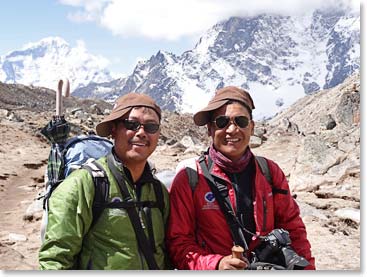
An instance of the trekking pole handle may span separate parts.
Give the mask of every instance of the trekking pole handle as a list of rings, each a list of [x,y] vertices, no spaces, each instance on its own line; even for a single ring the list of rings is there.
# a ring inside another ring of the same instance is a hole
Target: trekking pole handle
[[[70,84],[68,79],[61,80],[61,78],[58,83],[58,87],[56,95],[56,116],[61,116],[63,111],[63,101],[62,97],[68,97],[70,94]]]
[[[64,87],[63,85],[62,95],[65,97],[69,97],[70,95],[70,83],[68,79],[66,77],[63,81]]]
[[[234,245],[232,248],[232,257],[235,258],[242,259],[244,251],[244,248],[238,245]]]

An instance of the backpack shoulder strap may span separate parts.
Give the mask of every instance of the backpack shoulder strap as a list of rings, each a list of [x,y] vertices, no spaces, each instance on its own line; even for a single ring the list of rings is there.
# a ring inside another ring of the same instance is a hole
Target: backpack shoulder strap
[[[134,206],[126,209],[127,212],[130,219],[135,232],[139,248],[142,252],[148,265],[149,269],[159,269],[153,253],[153,250],[149,240],[148,240],[142,227],[140,218]],[[107,157],[107,161],[109,168],[117,183],[120,189],[124,201],[129,202],[133,202],[132,198],[128,190],[121,174],[113,164],[113,158],[111,152]]]
[[[156,200],[154,204],[156,204],[153,206],[158,207],[161,213],[163,219],[164,217],[164,210],[165,206],[164,199],[163,191],[161,182],[158,180],[152,183]],[[147,206],[143,206],[143,210],[146,216],[147,226],[150,244],[151,247],[154,253],[158,252],[157,251],[155,245],[154,233],[153,226],[152,218],[151,207]]]
[[[153,184],[153,187],[156,198],[157,205],[163,217],[164,213],[164,208],[165,208],[163,192],[162,187],[162,183],[156,175],[157,171],[157,170],[154,163],[150,161],[148,161],[148,165],[153,176],[154,180],[157,180],[151,184]]]
[[[288,194],[288,190],[287,190],[276,188],[273,182],[272,176],[268,165],[267,159],[261,156],[255,156],[257,162],[260,168],[262,173],[266,178],[268,182],[272,188],[273,194],[279,193],[282,194]]]
[[[260,167],[262,173],[266,178],[270,185],[273,186],[273,182],[271,173],[270,172],[266,158],[265,158],[261,156],[255,156],[257,162]]]
[[[190,164],[186,165],[185,170],[188,177],[189,184],[191,188],[192,192],[194,192],[198,182],[198,174],[196,166],[196,161],[194,160],[192,160],[192,164]]]
[[[95,189],[95,193],[94,198],[92,210],[93,215],[93,219],[91,227],[95,225],[102,213],[108,202],[109,188],[109,181],[106,173],[104,169],[95,159],[91,158],[83,165],[83,168],[87,170],[91,175],[93,179]]]
[[[198,181],[198,174],[197,169],[196,162],[200,156],[195,156],[197,157],[194,157],[183,160],[178,163],[175,170],[176,174],[181,170],[184,168],[188,178],[189,184],[191,188],[191,189],[193,193],[195,189]]]
[[[164,210],[165,206],[163,193],[162,186],[160,181],[158,181],[153,183],[154,192],[155,194],[158,207],[163,217],[164,213]]]

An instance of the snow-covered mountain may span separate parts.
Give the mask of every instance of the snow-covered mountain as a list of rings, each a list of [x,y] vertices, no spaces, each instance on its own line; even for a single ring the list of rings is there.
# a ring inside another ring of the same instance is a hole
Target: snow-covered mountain
[[[110,82],[110,93],[106,82],[101,86],[95,84],[76,90],[75,95],[86,96],[91,95],[111,100],[122,94],[132,91],[149,93],[163,108],[183,112],[193,112],[204,106],[218,88],[228,85],[235,85],[248,89],[253,96],[256,108],[253,115],[258,119],[271,116],[280,110],[290,105],[304,95],[339,84],[354,72],[359,71],[360,63],[360,15],[341,11],[323,11],[317,10],[310,14],[291,16],[264,14],[252,17],[233,17],[214,26],[203,35],[195,47],[179,56],[161,50],[148,60],[137,64],[132,74],[119,82],[119,87],[116,87],[116,82]]]
[[[87,86],[91,81],[100,82],[113,80],[109,72],[106,68],[108,61],[102,57],[94,56],[90,54],[82,43],[79,41],[76,47],[72,47],[60,37],[49,37],[34,43],[25,44],[21,50],[13,51],[3,56],[0,56],[0,81],[7,83],[19,83],[29,85],[41,86],[55,89],[59,78],[69,78],[72,91],[82,86]]]
[[[229,85],[236,85],[249,90],[255,101],[254,117],[258,119],[270,117],[282,109],[289,106],[301,97],[319,90],[332,87],[340,83],[360,68],[360,15],[340,10],[331,10],[325,11],[317,10],[309,14],[284,16],[286,15],[266,14],[249,17],[233,17],[214,26],[203,35],[194,48],[179,55],[160,50],[148,60],[139,62],[131,74],[124,78],[112,79],[103,58],[90,55],[82,44],[72,48],[61,38],[48,38],[26,46],[21,50],[12,52],[4,56],[0,56],[0,81],[8,83],[22,83],[53,88],[61,76],[69,78],[72,86],[73,95],[87,98],[94,97],[112,101],[119,96],[132,91],[143,92],[152,96],[162,108],[182,112],[195,112],[206,104],[217,89]]]

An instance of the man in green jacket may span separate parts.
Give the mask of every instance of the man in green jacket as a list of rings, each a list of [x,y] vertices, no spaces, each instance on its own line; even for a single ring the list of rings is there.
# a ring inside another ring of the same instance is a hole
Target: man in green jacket
[[[138,270],[152,268],[145,257],[143,249],[139,245],[134,229],[134,225],[131,221],[126,208],[105,208],[96,223],[92,225],[93,216],[92,212],[95,190],[91,174],[85,169],[80,169],[75,171],[64,180],[54,191],[49,201],[48,223],[45,236],[45,240],[41,247],[39,254],[40,269],[96,269],[100,270],[125,269]],[[110,184],[108,198],[108,202],[124,202],[126,198],[122,196],[122,191],[119,183],[123,183],[133,201],[148,203],[153,203],[157,201],[154,185],[161,185],[164,201],[163,210],[155,206],[147,208],[137,206],[136,210],[139,215],[138,221],[149,243],[143,247],[148,247],[152,251],[156,266],[155,269],[168,269],[168,263],[164,242],[165,236],[165,228],[169,212],[168,190],[153,175],[147,160],[156,148],[160,132],[161,110],[148,95],[137,93],[130,93],[118,99],[110,115],[97,125],[96,130],[98,135],[106,137],[111,136],[114,141],[114,146],[111,154],[98,160],[99,164],[104,168]]]

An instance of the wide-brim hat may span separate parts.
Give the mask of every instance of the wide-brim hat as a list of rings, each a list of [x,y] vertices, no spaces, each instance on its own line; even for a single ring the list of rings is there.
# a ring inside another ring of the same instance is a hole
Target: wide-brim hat
[[[210,120],[210,113],[215,110],[221,107],[230,101],[239,101],[248,108],[250,112],[255,108],[253,101],[249,93],[244,90],[234,86],[228,86],[216,91],[214,96],[209,102],[207,106],[198,112],[194,114],[193,118],[196,125],[201,126],[207,124]]]
[[[112,123],[113,121],[122,117],[129,112],[132,108],[137,107],[145,107],[152,108],[158,115],[161,120],[161,110],[160,108],[151,97],[145,94],[132,92],[120,97],[116,101],[114,106],[110,114],[101,122],[96,126],[96,131],[99,136],[108,137],[111,133]]]

